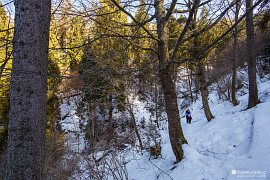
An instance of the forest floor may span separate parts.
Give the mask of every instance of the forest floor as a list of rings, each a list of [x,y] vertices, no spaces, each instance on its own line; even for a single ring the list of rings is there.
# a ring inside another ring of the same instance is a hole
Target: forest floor
[[[209,101],[211,110],[215,117],[211,122],[207,122],[203,111],[202,104],[200,99],[193,103],[190,107],[193,119],[191,124],[187,124],[185,119],[181,117],[181,122],[185,137],[188,141],[188,145],[183,145],[184,151],[184,159],[179,163],[175,164],[175,158],[172,151],[168,135],[167,124],[165,120],[161,122],[161,126],[159,132],[162,138],[162,157],[157,159],[149,158],[149,152],[145,151],[141,154],[134,150],[126,151],[124,155],[128,175],[128,179],[141,180],[154,180],[158,179],[163,180],[213,180],[228,179],[230,180],[242,178],[251,180],[256,179],[270,179],[270,145],[269,141],[270,133],[270,79],[265,78],[258,81],[259,96],[261,103],[251,109],[247,109],[248,96],[246,88],[242,89],[238,95],[239,105],[234,107],[230,102],[219,99],[216,92],[212,91],[209,95]],[[74,103],[69,104],[62,104],[63,116],[68,112],[71,114],[62,124],[63,129],[68,129],[72,141],[71,145],[79,154],[83,149],[85,145],[83,142],[84,134],[79,128],[79,119],[74,110]],[[134,113],[139,124],[143,118],[148,122],[151,114],[146,110],[147,102],[142,102],[135,98],[134,103]],[[78,179],[84,179],[80,174]],[[146,137],[142,136],[144,142]],[[180,114],[183,116],[183,109]]]

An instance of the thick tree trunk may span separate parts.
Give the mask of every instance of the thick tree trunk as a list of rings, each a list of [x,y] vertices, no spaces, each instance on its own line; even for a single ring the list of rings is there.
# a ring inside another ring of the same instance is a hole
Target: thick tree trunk
[[[199,89],[201,93],[202,100],[204,112],[208,122],[212,120],[214,117],[211,112],[208,101],[208,87],[206,82],[205,73],[205,65],[203,61],[203,59],[197,58],[197,57],[199,53],[199,49],[200,49],[202,45],[200,44],[198,40],[199,36],[195,36],[193,42],[193,55],[197,64],[197,78],[199,86]],[[193,24],[192,28],[196,31],[197,22],[196,21],[197,11],[194,15]]]
[[[5,179],[13,180],[22,179],[43,179],[43,168],[45,133],[46,100],[47,80],[48,52],[49,27],[50,23],[50,18],[51,0],[15,0],[15,33],[14,37],[12,75],[10,90],[10,107],[8,137],[8,147]]]
[[[251,108],[255,106],[259,103],[258,94],[257,84],[256,77],[256,60],[254,50],[254,30],[253,15],[253,11],[250,11],[246,16],[246,23],[247,43],[248,67],[249,87],[249,95],[248,108]],[[251,0],[246,0],[246,11],[249,11],[253,4],[253,1]]]
[[[183,159],[183,155],[182,144],[188,143],[183,134],[182,128],[181,126],[178,106],[176,92],[171,70],[168,66],[169,61],[168,38],[168,22],[164,21],[164,16],[165,12],[164,5],[164,0],[155,0],[155,6],[157,26],[158,36],[159,41],[158,44],[158,53],[159,65],[160,69],[159,71],[159,75],[164,93],[165,103],[165,107],[168,118],[168,124],[170,140],[173,151],[177,162],[181,161]]]
[[[161,70],[160,72],[160,76],[162,87],[163,88],[166,107],[166,111],[168,118],[168,126],[170,139],[172,148],[177,162],[181,161],[183,158],[182,144],[187,144],[187,141],[184,136],[181,125],[180,120],[179,111],[177,102],[177,98],[175,89],[175,85],[171,76],[169,70]]]
[[[201,95],[202,99],[203,107],[205,114],[206,117],[209,123],[214,117],[211,112],[208,101],[208,87],[206,82],[205,73],[205,65],[203,61],[203,60],[204,59],[197,56],[201,53],[199,52],[202,47],[202,46],[199,41],[199,37],[200,36],[196,35],[193,40],[193,48],[192,52],[195,59],[194,60],[197,64],[197,79],[198,83],[195,84],[199,84],[199,88]],[[197,10],[194,14],[192,26],[191,27],[195,34],[196,32],[197,34],[197,15],[198,11]]]
[[[205,114],[206,117],[208,121],[211,121],[214,117],[211,112],[208,101],[208,90],[206,81],[205,76],[205,69],[204,64],[200,62],[198,65],[198,78],[200,85],[200,90],[202,98],[203,107]]]
[[[233,33],[234,38],[233,47],[233,55],[232,70],[232,74],[231,93],[231,97],[232,103],[234,106],[238,105],[238,102],[236,98],[236,90],[237,72],[237,68],[238,50],[238,27],[236,26],[234,30],[234,35]],[[240,3],[238,3],[240,2],[236,3],[235,16],[235,22],[237,22],[239,17]]]

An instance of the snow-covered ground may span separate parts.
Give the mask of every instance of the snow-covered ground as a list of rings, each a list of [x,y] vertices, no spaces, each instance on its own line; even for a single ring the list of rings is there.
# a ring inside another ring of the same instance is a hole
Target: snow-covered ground
[[[215,91],[209,94],[209,99],[210,107],[215,117],[212,121],[208,123],[203,112],[201,99],[197,101],[190,107],[193,119],[191,124],[186,124],[185,119],[181,118],[181,122],[184,134],[189,144],[183,146],[184,152],[184,158],[179,164],[174,164],[175,160],[170,144],[166,121],[162,121],[159,130],[162,140],[162,157],[157,159],[149,158],[149,152],[144,151],[143,155],[133,149],[120,154],[126,164],[129,179],[138,180],[171,179],[176,180],[216,180],[227,179],[231,180],[236,179],[270,179],[270,143],[269,139],[270,135],[270,80],[264,79],[258,82],[259,95],[261,102],[254,108],[247,110],[248,94],[243,94],[247,89],[242,89],[238,95],[239,105],[235,107],[229,102],[219,100]],[[85,148],[84,133],[80,128],[80,123],[84,123],[76,114],[76,106],[74,101],[69,102],[65,101],[61,106],[62,117],[67,115],[61,122],[61,126],[67,132],[67,147],[76,152],[80,152]],[[143,118],[148,123],[150,118],[154,119],[146,108],[147,103],[140,101],[136,96],[130,96],[130,100],[134,103],[133,109],[138,125]],[[90,177],[85,174],[82,178],[82,174],[73,176],[73,179],[89,179]],[[148,140],[143,135],[143,129],[139,129],[144,142]],[[84,161],[79,166],[84,169]]]
[[[83,127],[81,126],[86,124],[86,119],[83,119],[78,116],[76,112],[77,108],[77,103],[81,101],[81,97],[75,97],[70,100],[66,99],[63,102],[60,107],[61,116],[61,120],[60,122],[61,128],[66,134],[65,145],[68,151],[80,153],[81,152],[85,149],[85,133],[82,128]]]
[[[212,121],[208,123],[204,115],[201,100],[197,101],[192,107],[192,112],[193,120],[191,124],[186,124],[185,119],[181,119],[183,130],[189,144],[183,146],[184,150],[184,160],[177,164],[174,164],[174,156],[170,145],[167,128],[160,131],[163,140],[162,149],[162,158],[156,159],[151,158],[149,162],[149,153],[142,155],[132,153],[125,158],[131,159],[127,165],[129,179],[140,180],[164,179],[202,180],[239,179],[270,179],[270,143],[269,139],[270,135],[270,81],[264,80],[264,82],[260,81],[258,85],[261,103],[254,108],[246,110],[248,98],[248,94],[238,97],[239,105],[235,107],[228,102],[219,101],[215,93],[210,94],[209,99],[211,109],[215,117]],[[136,100],[138,108],[136,115],[139,119],[143,116],[150,117],[146,112],[145,116],[143,111],[139,111],[144,104]]]

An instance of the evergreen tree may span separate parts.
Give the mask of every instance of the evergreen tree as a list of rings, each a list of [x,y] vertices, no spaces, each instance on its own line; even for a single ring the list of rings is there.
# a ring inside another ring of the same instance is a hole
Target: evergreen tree
[[[194,13],[192,24],[191,28],[194,34],[196,34],[192,40],[192,42],[190,45],[190,54],[193,59],[193,61],[189,63],[189,67],[196,72],[196,78],[198,85],[197,85],[199,90],[201,94],[205,115],[208,121],[211,121],[214,117],[209,106],[208,99],[208,87],[207,78],[206,73],[207,75],[206,65],[212,63],[208,61],[210,56],[215,52],[213,50],[209,50],[205,51],[205,47],[209,46],[219,35],[223,33],[222,25],[221,27],[219,26],[223,23],[220,23],[216,26],[210,30],[199,34],[197,32],[201,30],[201,27],[205,27],[205,24],[207,24],[209,16],[207,7],[203,7],[203,8],[200,15],[198,15],[198,11]]]
[[[46,115],[46,130],[47,136],[51,136],[56,130],[57,124],[60,119],[60,112],[59,108],[60,104],[60,100],[57,94],[58,87],[61,81],[60,77],[59,79],[60,71],[60,70],[56,62],[53,62],[53,61],[49,59],[48,70],[47,90],[47,99],[46,110],[47,108]]]
[[[13,27],[13,25],[10,20],[10,17],[8,17],[6,12],[0,1],[0,150],[4,144],[5,144],[7,135],[8,114],[9,108],[9,86],[10,82],[11,64],[11,55],[12,47],[11,43],[13,35],[12,25]]]
[[[148,48],[149,48],[153,45],[152,39],[148,38],[146,32],[140,27],[136,26],[136,22],[132,22],[131,31],[131,40],[132,42],[130,55],[131,63],[131,67],[135,69],[135,74],[138,81],[138,93],[143,100],[146,97],[145,92],[146,81],[150,79],[151,77],[151,71],[148,69],[151,69],[151,65],[152,61],[151,59],[153,52],[149,50],[144,50]],[[135,14],[135,18],[141,23],[142,23],[149,18],[147,12],[145,2],[144,0],[140,0],[140,4]],[[149,30],[150,28],[150,23],[146,23],[145,28]]]
[[[110,78],[112,91],[108,91],[108,96],[116,96],[119,102],[119,107],[122,111],[124,106],[120,105],[125,103],[125,81],[129,74],[128,70],[129,50],[127,41],[116,35],[126,35],[129,33],[128,28],[122,26],[122,24],[127,23],[127,16],[123,13],[121,11],[117,11],[117,8],[113,6],[111,1],[102,0],[100,3],[100,7],[96,13],[96,17],[93,30],[93,35],[100,38],[96,41],[91,44],[91,48],[96,58],[96,63],[103,69],[107,71],[107,79]]]
[[[54,16],[53,22],[56,22],[50,27],[53,27],[55,39],[54,41],[59,53],[61,57],[60,61],[62,68],[66,68],[69,72],[71,74],[77,73],[78,67],[77,67],[83,55],[83,50],[82,46],[86,43],[86,36],[87,38],[86,29],[86,21],[84,17],[80,16],[72,15],[72,4],[69,0],[64,2],[60,9],[60,16]],[[55,40],[58,41],[59,42],[55,42]]]

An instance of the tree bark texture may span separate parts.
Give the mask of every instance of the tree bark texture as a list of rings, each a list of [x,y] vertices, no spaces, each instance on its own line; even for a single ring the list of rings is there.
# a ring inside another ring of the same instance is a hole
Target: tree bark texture
[[[198,78],[200,85],[200,90],[202,98],[203,107],[205,114],[206,117],[208,121],[211,121],[214,117],[211,112],[208,101],[208,89],[205,77],[205,68],[203,63],[201,62],[199,62],[198,65]]]
[[[234,106],[238,105],[238,102],[236,98],[236,90],[237,74],[237,70],[238,52],[238,27],[237,25],[234,29],[233,38],[234,36],[233,45],[233,55],[232,70],[232,74],[231,97],[232,103]],[[235,22],[237,22],[239,18],[240,2],[238,2],[236,3],[235,14]]]
[[[249,93],[248,108],[251,108],[257,105],[259,101],[258,97],[258,93],[256,77],[256,61],[254,49],[254,30],[253,15],[253,11],[250,11],[246,16],[246,23],[247,43],[247,54],[248,60],[247,58],[248,63],[248,67],[249,87]],[[246,11],[248,12],[251,8],[253,4],[253,1],[251,0],[246,0]]]
[[[155,6],[157,26],[158,38],[159,39],[158,44],[158,53],[159,65],[160,69],[159,71],[159,75],[164,93],[165,103],[165,107],[168,118],[168,123],[169,135],[172,148],[174,154],[177,162],[181,161],[183,159],[183,155],[182,144],[188,143],[183,134],[182,128],[181,126],[179,112],[175,87],[175,83],[173,81],[172,72],[168,65],[169,61],[168,38],[168,22],[164,20],[165,11],[164,6],[164,0],[155,0]]]
[[[201,58],[197,58],[197,57],[199,53],[199,49],[200,49],[202,45],[199,42],[199,36],[195,36],[193,42],[193,55],[195,59],[195,61],[197,65],[197,78],[199,85],[199,89],[201,94],[204,112],[208,122],[212,120],[214,117],[210,109],[208,99],[208,88],[205,75],[205,63],[202,61],[205,59]],[[194,15],[193,24],[192,29],[196,31],[197,26],[196,17],[197,15],[197,11]]]
[[[13,180],[26,179],[24,180],[43,179],[44,146],[45,140],[46,97],[47,83],[48,55],[48,45],[50,20],[51,0],[15,0],[15,29],[13,49],[13,55],[12,74],[10,90],[10,108],[8,132],[8,147],[5,179]]]

